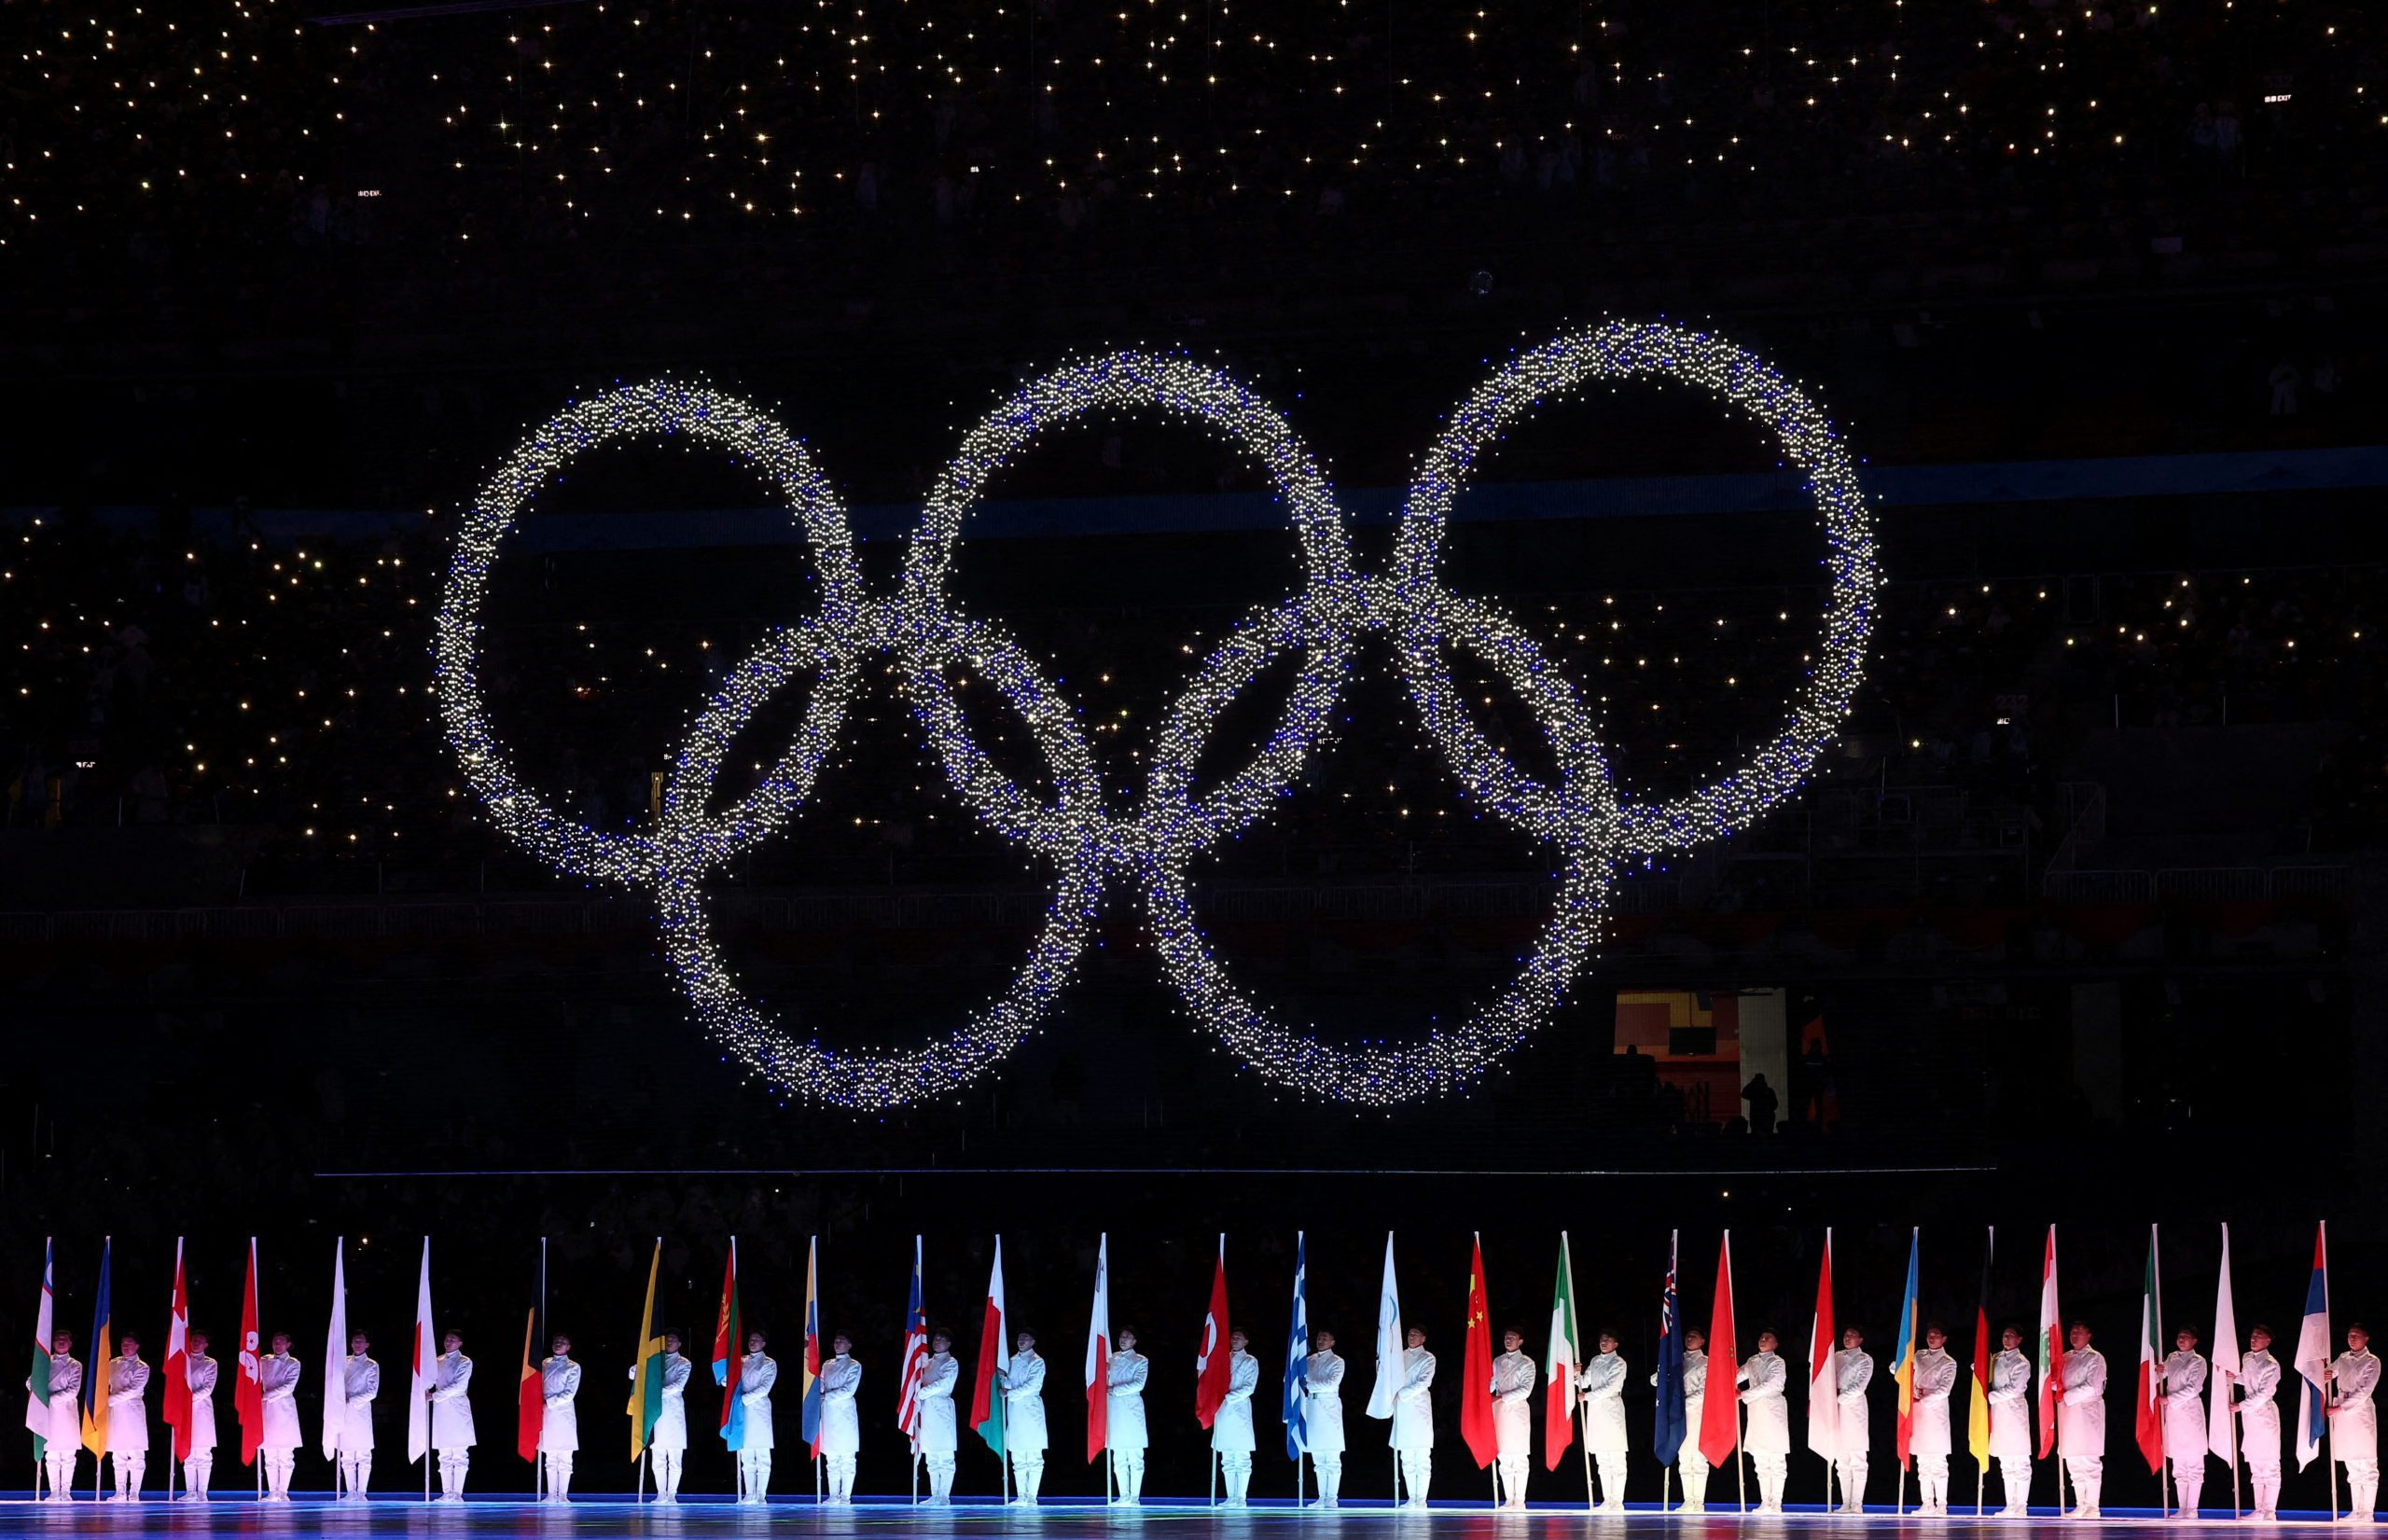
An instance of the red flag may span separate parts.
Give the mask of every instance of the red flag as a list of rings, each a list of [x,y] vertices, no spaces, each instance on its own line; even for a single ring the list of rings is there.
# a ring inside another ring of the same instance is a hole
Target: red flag
[[[1816,1304],[1809,1353],[1810,1380],[1808,1398],[1808,1448],[1830,1462],[1839,1459],[1839,1407],[1836,1353],[1838,1337],[1835,1323],[1832,1290],[1832,1233],[1827,1228],[1820,1269]]]
[[[1464,1439],[1479,1468],[1487,1467],[1497,1455],[1497,1441],[1491,1392],[1492,1356],[1486,1288],[1479,1235],[1474,1244],[1468,1297],[1462,1390],[1460,1395],[1460,1421]]]
[[[535,1308],[527,1312],[520,1379],[518,1384],[518,1453],[522,1459],[535,1463],[544,1424],[544,1389],[541,1370],[532,1358],[536,1312]]]
[[[1711,1388],[1703,1399],[1698,1447],[1711,1466],[1723,1467],[1733,1458],[1740,1443],[1739,1398],[1733,1388],[1740,1362],[1734,1332],[1734,1312],[1729,1235],[1727,1230],[1721,1242],[1711,1325],[1707,1339]]]
[[[2038,1457],[2046,1458],[2056,1446],[2059,1432],[2058,1416],[2066,1354],[2065,1333],[2059,1307],[2058,1272],[2054,1225],[2049,1226],[2046,1242],[2038,1333],[2037,1359],[2039,1428]]]
[[[1228,1338],[1229,1330],[1228,1295],[1224,1266],[1224,1237],[1222,1233],[1209,1305],[1202,1329],[1201,1344],[1197,1362],[1196,1410],[1199,1423],[1205,1428],[1212,1426],[1217,1409],[1231,1383]]]
[[[255,1465],[260,1446],[263,1429],[263,1413],[259,1329],[259,1302],[257,1244],[253,1236],[247,1264],[243,1294],[235,1406],[242,1435],[242,1457],[243,1465]]]
[[[165,1360],[165,1383],[162,1412],[164,1421],[174,1429],[174,1457],[178,1461],[189,1458],[191,1438],[191,1397],[187,1374],[187,1341],[189,1316],[183,1255],[183,1241],[178,1237]]]

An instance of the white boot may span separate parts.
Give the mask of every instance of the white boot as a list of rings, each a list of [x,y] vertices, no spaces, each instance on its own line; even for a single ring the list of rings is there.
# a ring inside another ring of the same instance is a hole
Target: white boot
[[[574,1455],[568,1451],[550,1451],[544,1455],[547,1475],[548,1490],[545,1501],[553,1504],[567,1504],[569,1500],[569,1488],[572,1477]]]
[[[1699,1458],[1691,1443],[1687,1439],[1678,1455],[1678,1467],[1683,1480],[1683,1501],[1676,1511],[1699,1514],[1705,1511],[1704,1498],[1711,1468],[1703,1459]]]
[[[2202,1472],[2194,1477],[2183,1476],[2176,1466],[2174,1484],[2176,1499],[2176,1512],[2174,1517],[2185,1519],[2198,1519],[2199,1503],[2202,1485]]]
[[[2255,1515],[2258,1519],[2271,1520],[2277,1518],[2277,1504],[2280,1482],[2275,1473],[2270,1476],[2255,1476],[2252,1481],[2255,1503]]]
[[[1319,1485],[1319,1495],[1314,1504],[1319,1508],[1331,1510],[1338,1508],[1341,1469],[1340,1457],[1331,1463],[1322,1462],[1316,1467]]]
[[[1599,1512],[1620,1514],[1625,1511],[1625,1493],[1627,1478],[1625,1456],[1605,1452],[1596,1455],[1600,1487]]]

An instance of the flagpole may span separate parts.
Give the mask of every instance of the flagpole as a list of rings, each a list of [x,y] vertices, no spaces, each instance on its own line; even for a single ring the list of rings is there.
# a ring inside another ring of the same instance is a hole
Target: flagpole
[[[2153,1275],[2155,1320],[2150,1324],[2157,1338],[2146,1349],[2152,1352],[2160,1350],[2164,1330],[2161,1287],[2160,1242],[2158,1225],[2150,1224],[2151,1271]],[[2159,1518],[2173,1518],[2173,1491],[2169,1478],[2170,1459],[2159,1456],[2158,1475],[2159,1478]],[[2157,1361],[2157,1380],[2159,1385],[2168,1385],[2163,1371],[2163,1359]],[[2159,1403],[2157,1419],[2160,1442],[2163,1433],[2163,1408]]]
[[[1586,1484],[1588,1514],[1596,1508],[1591,1458],[1589,1448],[1590,1431],[1589,1411],[1577,1391],[1576,1377],[1578,1366],[1571,1362],[1568,1368],[1570,1380],[1568,1394],[1575,1404],[1572,1414],[1576,1418],[1578,1430],[1577,1441]],[[1570,1261],[1570,1312],[1574,1311],[1571,1256]],[[1580,1336],[1577,1322],[1570,1320],[1571,1335]],[[1575,1353],[1580,1357],[1581,1343],[1578,1339],[1574,1345]]]
[[[1745,1408],[1740,1402],[1738,1390],[1736,1390],[1736,1440],[1735,1456],[1739,1494],[1738,1499],[1741,1514],[1747,1515],[1746,1496],[1747,1472],[1746,1452],[1742,1447]]]

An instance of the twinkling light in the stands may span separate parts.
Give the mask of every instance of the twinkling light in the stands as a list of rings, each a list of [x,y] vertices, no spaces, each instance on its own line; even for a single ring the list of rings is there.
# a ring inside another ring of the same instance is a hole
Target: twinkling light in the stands
[[[1462,404],[1413,481],[1389,575],[1357,573],[1331,490],[1283,416],[1226,374],[1183,357],[1127,353],[1060,369],[1027,385],[972,429],[934,486],[895,594],[865,593],[842,506],[799,444],[749,405],[706,389],[666,382],[621,389],[571,408],[545,426],[493,476],[467,514],[437,624],[438,701],[467,779],[508,835],[568,871],[651,890],[662,916],[666,950],[705,1027],[779,1093],[855,1108],[883,1108],[947,1092],[992,1068],[1037,1025],[1068,981],[1105,897],[1118,884],[1141,891],[1167,973],[1195,1020],[1252,1073],[1300,1094],[1384,1106],[1475,1084],[1556,1010],[1598,940],[1602,904],[1617,862],[1739,829],[1790,794],[1852,703],[1880,579],[1869,525],[1851,461],[1813,403],[1754,354],[1681,326],[1618,323],[1569,334],[1520,355]],[[1453,499],[1504,429],[1550,398],[1590,382],[1689,383],[1757,418],[1776,434],[1822,508],[1832,591],[1821,656],[1784,728],[1742,768],[1660,806],[1620,805],[1586,707],[1526,630],[1492,606],[1442,590],[1435,566]],[[606,835],[557,814],[518,779],[489,725],[476,673],[480,608],[503,537],[534,495],[581,454],[618,437],[677,434],[756,465],[778,483],[812,545],[819,578],[819,613],[773,634],[734,671],[691,727],[651,832]],[[1299,784],[1307,761],[1327,742],[1356,648],[1372,636],[1390,645],[1432,738],[1471,798],[1551,848],[1562,880],[1553,914],[1509,985],[1463,1021],[1399,1039],[1339,1044],[1279,1019],[1232,982],[1196,925],[1188,864],[1261,818]],[[1204,659],[1161,724],[1141,808],[1111,812],[1080,717],[1036,662],[998,628],[956,614],[944,589],[963,524],[992,477],[1047,429],[1093,411],[1156,410],[1220,435],[1263,465],[1290,514],[1304,561],[1305,586],[1284,603],[1250,616]],[[921,1045],[853,1048],[798,1039],[741,988],[709,932],[703,889],[711,873],[798,813],[833,749],[861,669],[890,655],[930,748],[965,805],[993,830],[1058,869],[1055,897],[1027,959],[1007,990],[947,1035]],[[1274,660],[1298,649],[1303,660],[1282,717],[1253,761],[1198,797],[1194,769],[1223,712]],[[1452,649],[1475,654],[1538,716],[1560,770],[1554,784],[1526,775],[1476,727],[1450,667]],[[752,793],[719,813],[706,811],[729,745],[772,695],[808,679],[812,688],[793,744]],[[1007,776],[972,736],[951,681],[980,676],[1023,719],[1048,764],[1055,791],[1049,803]]]

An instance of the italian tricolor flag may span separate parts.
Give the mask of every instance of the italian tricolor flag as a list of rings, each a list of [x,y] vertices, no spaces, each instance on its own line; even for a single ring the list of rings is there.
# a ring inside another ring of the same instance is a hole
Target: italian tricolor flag
[[[2138,1397],[2135,1424],[2136,1442],[2152,1473],[2160,1474],[2163,1467],[2162,1384],[2164,1352],[2160,1342],[2161,1321],[2157,1227],[2151,1226],[2149,1249],[2144,1279],[2137,1388]]]
[[[1580,1338],[1573,1295],[1572,1265],[1567,1235],[1562,1231],[1546,1365],[1546,1468],[1555,1470],[1562,1453],[1572,1445],[1575,1435],[1574,1410],[1576,1374],[1582,1362]]]

